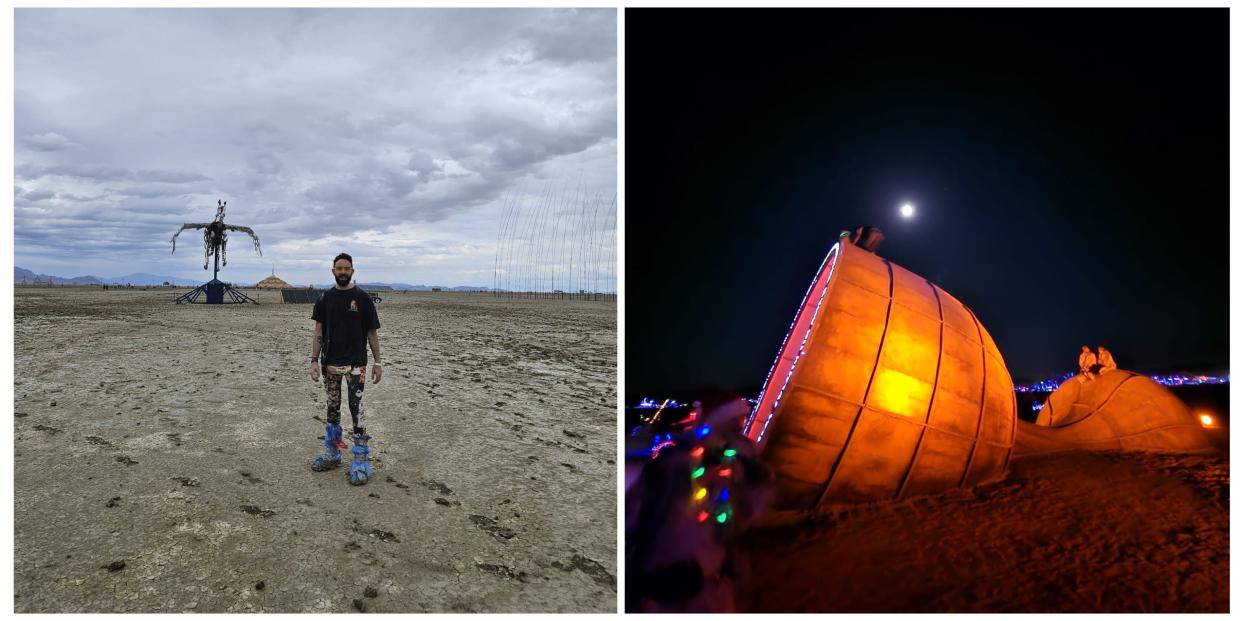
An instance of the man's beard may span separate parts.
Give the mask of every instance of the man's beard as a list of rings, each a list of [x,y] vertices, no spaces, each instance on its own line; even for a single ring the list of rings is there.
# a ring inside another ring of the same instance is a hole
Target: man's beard
[[[337,285],[344,287],[350,283],[352,276],[344,276],[338,275],[334,277]]]

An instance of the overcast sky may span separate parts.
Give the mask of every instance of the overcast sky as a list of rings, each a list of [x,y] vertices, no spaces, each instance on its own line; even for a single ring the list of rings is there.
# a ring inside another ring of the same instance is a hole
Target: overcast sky
[[[169,239],[183,223],[210,222],[218,199],[228,200],[226,222],[254,228],[263,246],[260,258],[246,234],[231,233],[222,279],[250,283],[272,272],[293,283],[328,282],[331,257],[342,250],[354,254],[358,280],[454,285],[493,285],[497,241],[507,204],[533,205],[549,194],[612,200],[616,193],[616,16],[615,10],[285,10],[65,10],[15,10],[15,265],[47,274],[114,276],[140,271],[205,280],[201,232],[185,231],[172,255]],[[615,227],[615,218],[595,217],[599,226]]]

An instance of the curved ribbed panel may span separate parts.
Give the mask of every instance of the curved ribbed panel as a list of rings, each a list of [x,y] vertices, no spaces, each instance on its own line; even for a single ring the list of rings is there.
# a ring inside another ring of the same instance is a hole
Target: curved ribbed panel
[[[928,281],[873,254],[847,244],[841,244],[830,271],[820,269],[773,368],[792,367],[784,374],[771,373],[762,395],[781,394],[779,400],[761,397],[746,432],[759,443],[763,458],[775,472],[779,510],[808,510],[835,504],[938,492],[960,485],[971,485],[1003,476],[1013,445],[1016,415],[1012,381],[992,339],[964,305]],[[790,355],[791,343],[803,343],[796,357]]]
[[[1092,381],[1083,382],[1076,376],[1066,381],[1048,397],[1035,424],[1021,423],[1014,453],[1021,456],[1074,450],[1183,451],[1211,450],[1211,440],[1196,417],[1178,397],[1165,387],[1142,375],[1118,369],[1104,373]]]

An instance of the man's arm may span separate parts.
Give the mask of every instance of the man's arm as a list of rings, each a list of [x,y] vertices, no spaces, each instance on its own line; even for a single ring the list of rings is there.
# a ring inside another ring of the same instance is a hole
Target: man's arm
[[[367,337],[372,353],[374,361],[373,365],[372,378],[373,383],[378,384],[382,376],[381,365],[381,358],[379,342],[379,338],[377,330],[373,329],[368,332]]]
[[[322,321],[315,321],[314,324],[311,355],[311,363],[310,376],[313,382],[318,382],[320,372],[319,363],[319,359],[322,337]]]
[[[311,358],[317,361],[319,358],[322,341],[322,329],[323,325],[321,321],[315,321],[314,323],[312,347],[311,354]]]
[[[375,364],[381,364],[381,358],[378,333],[377,330],[372,329],[368,333],[367,337],[369,342]]]

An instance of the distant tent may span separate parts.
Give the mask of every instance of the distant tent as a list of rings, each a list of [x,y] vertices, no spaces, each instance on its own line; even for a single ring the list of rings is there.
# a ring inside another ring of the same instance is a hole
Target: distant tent
[[[275,276],[273,275],[265,278],[254,285],[254,288],[261,289],[283,289],[290,288],[292,285]]]
[[[291,287],[289,288],[281,289],[282,303],[314,303],[318,301],[324,290],[311,288],[304,289]]]

